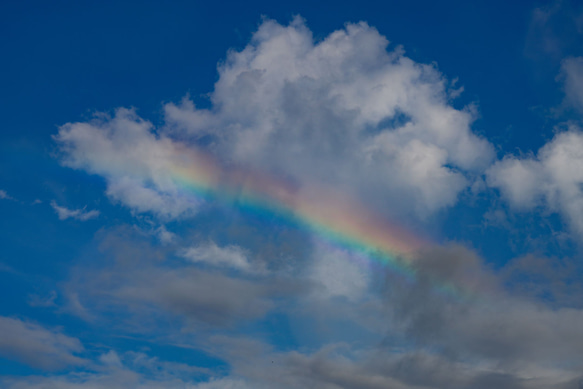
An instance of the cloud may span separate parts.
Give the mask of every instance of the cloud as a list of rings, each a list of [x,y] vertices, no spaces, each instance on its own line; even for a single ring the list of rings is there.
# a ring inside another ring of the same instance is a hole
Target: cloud
[[[123,365],[120,359],[118,353],[113,350],[109,350],[107,353],[103,354],[99,357],[99,361],[105,365],[121,367]]]
[[[533,10],[526,39],[525,54],[529,57],[541,61],[559,61],[569,52],[575,50],[579,50],[580,37],[583,32],[583,9],[577,1],[570,1],[556,0]]]
[[[197,109],[190,100],[165,106],[165,124],[158,129],[129,109],[117,109],[113,117],[101,114],[89,122],[64,124],[54,138],[61,148],[63,165],[101,175],[106,179],[108,196],[139,212],[150,212],[167,219],[186,217],[195,213],[200,203],[191,196],[184,196],[170,173],[171,167],[184,162],[182,151],[202,142],[222,162],[292,179],[303,185],[322,183],[354,194],[378,205],[380,209],[396,213],[402,210],[424,216],[455,203],[458,195],[493,158],[493,148],[487,141],[472,132],[471,125],[477,115],[471,106],[458,110],[450,104],[447,80],[433,65],[419,64],[406,57],[400,47],[387,51],[389,41],[365,23],[351,24],[316,43],[302,20],[298,17],[287,27],[270,20],[265,21],[253,36],[250,44],[241,51],[230,51],[225,62],[219,67],[219,79],[210,95],[211,109]],[[399,202],[400,208],[390,206]]]
[[[0,190],[0,199],[14,200],[14,198],[9,195],[8,194],[5,190]]]
[[[283,388],[323,387],[340,388],[487,388],[491,387],[537,389],[575,385],[582,367],[579,357],[583,351],[583,311],[579,304],[581,290],[569,277],[569,267],[556,269],[553,275],[543,263],[532,260],[517,260],[496,274],[475,253],[461,246],[431,247],[420,253],[412,263],[415,279],[405,278],[384,268],[361,267],[357,258],[328,250],[314,251],[314,263],[295,275],[295,284],[273,272],[249,278],[229,274],[229,267],[216,266],[211,272],[181,261],[173,261],[164,253],[175,251],[165,246],[152,247],[146,236],[136,237],[135,228],[102,231],[102,259],[77,268],[66,288],[77,293],[88,311],[106,324],[112,316],[119,331],[135,334],[167,334],[174,344],[201,348],[230,364],[231,376],[208,382],[209,389],[224,384],[263,388],[277,386]],[[318,340],[305,343],[301,351],[283,351],[254,339],[234,339],[222,335],[263,320],[269,312],[292,316],[296,329],[309,328],[310,337]],[[548,277],[537,282],[537,290],[519,289],[514,283],[542,272]],[[182,318],[170,331],[166,324],[176,318]],[[539,296],[557,296],[550,302]],[[118,365],[114,356],[105,357]],[[348,339],[354,339],[352,343],[341,344]],[[127,360],[119,357],[125,367]]]
[[[144,328],[144,323],[154,326],[157,320],[169,315],[179,317],[194,326],[227,327],[235,323],[259,319],[275,307],[274,299],[299,293],[299,285],[293,281],[284,279],[248,279],[208,269],[202,269],[184,261],[170,260],[170,250],[153,247],[147,239],[130,228],[120,228],[102,232],[100,248],[104,259],[96,266],[91,263],[77,268],[66,286],[64,295],[72,297],[71,307],[80,306],[80,317],[87,317],[92,312],[104,318],[109,314],[115,314],[118,323],[138,323],[139,331],[152,331]],[[238,249],[213,247],[212,245],[194,253],[186,251],[201,261],[213,261],[219,259],[217,270],[228,270],[234,263],[241,266]],[[252,271],[251,267],[243,269]]]
[[[25,377],[0,377],[0,384],[3,388],[18,389],[57,389],[134,388],[150,389],[161,388],[190,388],[194,389],[217,388],[221,386],[214,386],[210,383],[199,386],[196,382],[209,375],[208,369],[179,363],[160,360],[156,357],[152,357],[142,352],[129,351],[119,355],[115,350],[110,350],[100,356],[90,371],[76,372],[69,372],[61,375],[37,376],[33,375]],[[228,386],[224,388],[244,388],[241,386]],[[224,380],[227,385],[232,380]]]
[[[367,292],[370,280],[369,269],[364,258],[360,258],[347,250],[335,249],[330,249],[322,245],[316,245],[314,252],[312,253],[313,259],[313,264],[308,271],[311,272],[309,276],[315,284],[320,284],[322,289],[314,291],[316,296],[327,298],[341,296],[353,302],[360,300]]]
[[[63,154],[62,163],[66,166],[86,170],[90,173],[103,176],[107,183],[107,195],[112,199],[120,202],[139,212],[152,212],[162,218],[168,219],[177,218],[190,214],[198,207],[199,202],[191,197],[180,196],[178,188],[169,176],[169,166],[180,160],[179,146],[166,137],[162,136],[158,137],[152,133],[153,125],[137,116],[133,110],[118,109],[113,118],[100,114],[90,123],[69,123],[60,127],[58,134],[53,137],[59,145]]]
[[[537,367],[537,370],[509,368],[502,364],[461,362],[425,349],[413,351],[398,348],[390,349],[378,347],[367,349],[344,343],[335,343],[310,351],[277,351],[265,344],[249,339],[220,337],[213,339],[216,347],[215,351],[231,364],[231,379],[244,382],[251,387],[260,388],[270,388],[275,386],[286,389],[305,388],[366,388],[375,389],[385,388],[408,389],[488,389],[494,387],[498,388],[519,389],[568,388],[575,387],[580,378],[580,372],[571,372],[567,370]]]
[[[35,294],[29,295],[28,304],[33,307],[52,307],[56,306],[55,300],[58,298],[56,291],[52,290],[48,296],[42,296]]]
[[[581,298],[583,294],[583,281],[580,276],[583,271],[582,264],[576,258],[547,258],[530,254],[510,261],[504,267],[501,273],[502,281],[513,294],[537,301],[544,301],[550,306],[566,307],[579,309],[583,308],[583,302]]]
[[[583,345],[583,310],[564,298],[566,291],[580,293],[578,288],[565,289],[553,278],[540,291],[558,298],[552,302],[504,284],[525,275],[519,262],[497,275],[476,254],[459,246],[425,248],[410,264],[412,277],[359,263],[363,258],[350,251],[319,246],[305,236],[287,242],[301,258],[287,258],[277,246],[215,243],[225,241],[198,224],[197,244],[186,245],[162,226],[153,232],[163,244],[158,246],[125,228],[100,232],[100,260],[76,267],[62,294],[81,317],[96,317],[126,332],[151,334],[172,327],[173,340],[191,348],[198,341],[230,364],[230,375],[191,385],[195,388],[387,388],[542,388],[574,385],[580,374]],[[350,24],[317,42],[299,17],[286,27],[266,19],[243,50],[229,52],[219,71],[208,109],[198,109],[188,97],[179,104],[165,104],[165,123],[158,127],[138,116],[134,110],[118,108],[112,116],[98,114],[93,121],[64,124],[56,137],[64,165],[104,177],[109,198],[130,208],[134,213],[150,213],[165,221],[196,217],[204,202],[187,192],[173,171],[188,162],[188,151],[204,148],[221,165],[283,178],[307,193],[316,183],[356,198],[382,214],[401,213],[425,217],[456,203],[457,197],[486,171],[486,181],[516,209],[529,210],[541,206],[560,213],[583,235],[583,136],[575,125],[557,135],[535,155],[507,156],[488,168],[494,156],[492,145],[471,130],[478,113],[470,106],[457,110],[450,101],[457,93],[435,66],[415,63],[398,47],[387,50],[389,42],[366,23]],[[277,350],[256,340],[205,336],[214,333],[261,330],[270,312],[290,319],[310,341],[301,351]],[[100,362],[118,370],[86,376],[74,385],[138,386],[142,378],[119,353],[103,354]],[[565,79],[575,86],[577,71],[569,61],[564,62]],[[238,226],[228,226],[248,242],[254,240]],[[158,382],[159,386],[185,385],[182,379]],[[73,385],[73,377],[50,378],[57,383]],[[217,222],[212,208],[207,211],[211,231]],[[136,355],[135,360],[147,365],[152,358]],[[261,228],[258,234],[280,234]],[[338,344],[350,336],[354,343]]]
[[[58,331],[47,329],[37,324],[23,321],[19,319],[6,317],[0,317],[0,354],[5,357],[10,359],[14,359],[34,367],[49,370],[61,369],[67,366],[77,366],[85,364],[86,360],[74,355],[85,350],[78,339],[67,336]]]
[[[566,103],[574,107],[583,113],[583,57],[570,57],[564,59],[561,64],[561,72],[559,78],[563,79],[564,85]]]
[[[504,198],[516,209],[529,210],[537,206],[543,207],[554,212],[559,212],[570,225],[573,231],[579,236],[583,236],[583,152],[583,134],[577,125],[571,124],[566,131],[560,132],[551,140],[540,149],[536,155],[520,157],[508,156],[494,164],[487,172],[487,180],[489,185],[500,190]]]
[[[444,77],[432,66],[415,63],[404,55],[400,47],[387,51],[388,41],[366,23],[350,24],[317,43],[301,19],[297,18],[287,27],[272,21],[265,21],[254,35],[249,45],[240,52],[231,51],[219,71],[220,76],[210,97],[214,107],[210,110],[198,109],[187,99],[181,105],[166,104],[166,119],[172,130],[186,132],[195,137],[210,136],[216,149],[226,158],[268,170],[285,172],[301,180],[321,180],[347,189],[361,186],[366,193],[373,187],[384,196],[398,196],[403,204],[409,195],[413,201],[409,205],[423,215],[454,203],[457,195],[467,184],[466,171],[486,166],[493,155],[491,144],[472,133],[470,126],[476,116],[472,109],[456,110],[449,104]]]
[[[100,213],[98,210],[85,211],[85,208],[81,209],[77,209],[73,210],[68,208],[57,205],[55,201],[51,201],[51,205],[56,212],[60,220],[65,220],[71,218],[82,221],[86,221],[98,217]]]
[[[230,245],[222,247],[217,246],[214,242],[211,241],[207,243],[183,249],[179,251],[179,255],[186,259],[196,263],[204,263],[215,266],[231,268],[247,272],[253,272],[260,271],[260,269],[253,269],[247,258],[247,253],[240,247],[234,245]]]
[[[454,360],[480,360],[505,366],[509,375],[513,368],[521,370],[532,363],[541,367],[559,367],[574,364],[574,369],[578,368],[578,357],[583,351],[583,318],[583,310],[559,305],[550,306],[537,299],[529,299],[509,293],[503,286],[501,277],[490,271],[482,264],[482,260],[469,250],[458,246],[433,248],[422,255],[416,262],[416,280],[412,285],[389,274],[387,286],[387,308],[393,311],[393,316],[399,324],[394,328],[405,333],[419,345],[440,351]],[[435,285],[454,284],[458,290],[451,299],[435,291]]]

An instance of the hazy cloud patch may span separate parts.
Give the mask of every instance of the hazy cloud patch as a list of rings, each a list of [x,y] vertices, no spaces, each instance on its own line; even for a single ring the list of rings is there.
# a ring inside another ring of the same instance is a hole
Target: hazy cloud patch
[[[70,218],[75,219],[81,221],[86,221],[97,217],[101,214],[98,210],[92,210],[86,211],[85,208],[81,209],[69,209],[65,207],[58,205],[55,201],[51,201],[51,207],[54,209],[58,216],[59,220],[65,220]]]

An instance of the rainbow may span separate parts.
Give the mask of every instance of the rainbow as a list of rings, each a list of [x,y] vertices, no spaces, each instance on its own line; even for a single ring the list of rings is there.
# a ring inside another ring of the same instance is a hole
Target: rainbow
[[[179,157],[167,166],[171,178],[181,187],[203,199],[217,199],[226,201],[256,213],[268,213],[283,217],[305,228],[323,240],[367,258],[411,277],[414,273],[411,263],[416,252],[426,246],[427,242],[386,220],[352,199],[329,189],[312,185],[300,188],[284,180],[256,171],[230,166],[222,166],[215,158],[198,150],[182,148],[178,153]]]

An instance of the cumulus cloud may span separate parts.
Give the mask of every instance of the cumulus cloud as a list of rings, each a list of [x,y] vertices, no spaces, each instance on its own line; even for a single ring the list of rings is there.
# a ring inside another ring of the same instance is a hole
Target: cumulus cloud
[[[166,124],[158,130],[149,122],[137,116],[133,110],[118,109],[113,117],[102,115],[88,123],[70,123],[61,127],[55,139],[61,148],[65,165],[106,177],[108,196],[140,212],[152,212],[162,217],[175,218],[191,214],[197,209],[197,202],[190,197],[180,195],[177,184],[168,173],[170,165],[180,163],[180,149],[191,147],[204,138],[208,149],[224,162],[293,178],[301,184],[321,182],[378,202],[381,209],[391,209],[391,204],[398,198],[400,207],[424,216],[455,203],[457,196],[472,180],[475,172],[485,167],[494,155],[491,145],[470,130],[476,114],[473,108],[455,109],[450,103],[449,83],[433,65],[419,64],[406,57],[400,47],[387,51],[389,41],[365,23],[350,24],[317,43],[301,18],[296,18],[288,27],[266,20],[254,35],[249,45],[241,51],[230,51],[225,62],[219,67],[219,78],[210,97],[213,106],[209,109],[197,109],[190,100],[164,106]]]
[[[60,127],[59,132],[54,138],[61,148],[63,155],[62,163],[69,167],[86,170],[90,173],[103,176],[107,183],[107,195],[114,200],[123,203],[138,212],[152,212],[163,218],[177,218],[193,212],[199,202],[191,197],[180,196],[175,182],[170,177],[168,166],[180,158],[177,145],[164,136],[158,137],[152,133],[153,125],[137,116],[133,110],[118,109],[113,118],[106,115],[99,115],[90,123],[70,123]]]
[[[419,346],[435,350],[452,361],[475,361],[501,367],[498,371],[516,377],[531,377],[535,386],[545,381],[546,372],[559,381],[564,377],[577,375],[581,366],[578,357],[583,349],[583,313],[580,308],[571,308],[560,304],[550,305],[539,299],[533,299],[511,293],[503,286],[502,278],[486,268],[475,254],[460,246],[452,246],[433,249],[423,254],[416,263],[417,278],[413,285],[389,274],[386,296],[387,306],[397,324],[394,328],[404,333]],[[449,299],[436,292],[435,286],[453,284],[457,289]],[[557,375],[557,370],[563,372]]]
[[[275,307],[274,299],[299,293],[299,286],[288,280],[270,278],[250,279],[197,267],[183,261],[171,261],[166,258],[169,254],[152,246],[143,236],[139,236],[133,229],[120,228],[104,233],[100,247],[104,256],[99,268],[89,265],[78,268],[67,285],[65,295],[72,298],[71,304],[82,306],[79,317],[87,317],[87,310],[99,314],[114,313],[120,323],[150,323],[168,315],[174,315],[195,326],[225,327],[237,322],[259,319]],[[189,253],[201,261],[214,261],[219,258],[218,270],[231,268],[234,259],[236,265],[240,265],[239,250],[210,247],[210,251],[204,250]]]
[[[202,147],[221,164],[286,178],[302,189],[316,183],[357,198],[381,213],[407,212],[423,217],[455,203],[458,195],[486,170],[487,184],[498,189],[514,208],[526,210],[541,206],[562,213],[576,230],[583,235],[583,134],[574,126],[559,134],[535,155],[506,157],[487,169],[493,157],[493,146],[470,129],[477,116],[474,107],[454,108],[450,100],[458,94],[435,66],[415,63],[398,47],[387,50],[390,42],[365,23],[351,24],[317,42],[299,17],[286,27],[267,19],[242,51],[229,51],[210,97],[210,108],[198,109],[190,99],[165,106],[165,123],[158,128],[131,110],[120,108],[111,116],[99,115],[92,121],[62,125],[56,138],[64,165],[104,177],[107,196],[139,213],[149,212],[166,221],[195,216],[203,203],[185,192],[172,172],[189,161],[186,151]],[[106,232],[100,247],[105,260],[76,268],[63,294],[82,316],[115,314],[118,325],[130,326],[135,333],[155,330],[160,321],[179,318],[178,333],[183,334],[193,325],[213,332],[263,320],[270,313],[292,316],[313,334],[319,330],[311,325],[315,320],[328,336],[299,351],[276,351],[254,340],[213,339],[204,345],[231,364],[231,376],[191,385],[195,388],[387,388],[541,388],[574,386],[582,368],[579,357],[583,352],[583,312],[580,307],[542,301],[535,294],[513,293],[503,283],[522,269],[517,266],[501,276],[488,269],[476,254],[459,246],[426,248],[409,264],[412,276],[404,277],[379,266],[373,269],[361,264],[353,251],[321,247],[304,237],[290,244],[303,258],[290,260],[267,244],[254,251],[234,244],[218,245],[211,235],[198,244],[179,248],[176,236],[161,227],[155,232],[165,245],[157,248],[122,231]],[[118,354],[107,353],[100,360],[117,371],[108,375],[91,375],[74,384],[71,377],[52,378],[53,382],[79,387],[94,385],[138,386],[141,379]],[[356,344],[338,345],[335,329],[341,327],[342,338],[352,334]],[[576,72],[565,61],[565,76],[574,83]],[[283,257],[286,269],[278,272],[271,265]],[[372,338],[379,344],[373,349],[361,346]],[[159,384],[185,386],[183,380]]]
[[[231,376],[209,381],[203,388],[219,388],[223,385],[259,388],[277,386],[283,388],[325,387],[334,388],[491,388],[570,388],[580,377],[583,330],[583,310],[576,303],[582,291],[568,276],[570,268],[558,268],[554,275],[541,263],[523,259],[515,261],[498,273],[491,271],[474,252],[460,246],[430,247],[421,252],[411,264],[416,275],[413,280],[383,268],[370,269],[353,256],[327,249],[314,250],[313,261],[293,284],[272,273],[250,278],[229,274],[228,267],[218,266],[210,272],[179,261],[172,263],[164,252],[166,246],[153,248],[145,237],[131,239],[120,229],[106,233],[100,246],[105,256],[98,264],[77,268],[66,288],[77,293],[89,311],[104,320],[113,313],[117,326],[124,322],[123,330],[138,333],[157,332],[169,318],[183,318],[171,337],[174,344],[201,348],[230,364]],[[301,351],[282,351],[252,339],[235,339],[217,335],[223,330],[260,322],[271,312],[291,316],[298,327],[308,326],[311,337],[319,338],[315,345],[309,341]],[[519,290],[507,287],[506,281],[532,277],[537,267],[549,278],[537,283],[537,290]],[[127,366],[128,357],[105,354],[99,359],[111,366]],[[206,336],[193,341],[192,326]],[[540,294],[557,297],[550,302],[540,298]],[[354,343],[341,343],[354,338]],[[139,357],[144,364],[149,358]],[[163,387],[173,387],[165,381]]]
[[[100,213],[98,210],[94,210],[86,211],[85,208],[81,209],[69,209],[65,207],[59,206],[55,201],[51,201],[51,205],[57,214],[60,221],[61,220],[65,220],[71,218],[81,221],[86,221],[98,217]]]
[[[264,22],[245,49],[239,52],[231,51],[219,71],[220,77],[211,96],[212,110],[197,109],[188,99],[179,105],[166,105],[166,117],[171,129],[185,131],[197,137],[207,134],[212,137],[219,152],[235,161],[284,172],[303,179],[322,180],[351,188],[358,187],[355,177],[361,177],[365,190],[370,189],[373,182],[381,184],[378,189],[386,197],[390,192],[395,196],[411,195],[420,213],[431,212],[455,202],[456,196],[468,183],[464,172],[485,166],[493,155],[489,143],[472,133],[470,126],[476,116],[472,109],[456,110],[449,104],[444,77],[432,66],[415,63],[404,55],[400,46],[387,52],[388,41],[366,23],[350,24],[317,43],[301,19],[297,18],[287,27],[272,21]]]
[[[0,378],[0,384],[3,388],[18,389],[59,389],[132,388],[152,389],[157,388],[190,388],[194,389],[213,388],[219,388],[209,383],[200,386],[195,383],[202,378],[209,375],[208,369],[179,363],[161,360],[156,357],[152,357],[142,352],[129,351],[120,355],[114,350],[110,350],[100,356],[91,370],[82,372],[70,372],[66,374],[47,376],[7,377]],[[234,388],[243,388],[240,386],[230,386]],[[223,380],[227,383],[232,380]]]
[[[67,336],[58,331],[45,328],[40,325],[14,318],[6,317],[0,317],[0,354],[4,357],[17,360],[37,368],[52,370],[63,368],[67,366],[76,366],[86,364],[85,360],[73,354],[84,351],[84,347],[78,339]]]
[[[536,155],[520,157],[508,156],[494,164],[487,172],[487,179],[489,185],[500,190],[502,194],[514,208],[527,210],[537,206],[541,206],[555,212],[559,212],[569,223],[576,234],[583,235],[583,154],[583,134],[577,125],[571,124],[567,130],[559,133],[550,141],[540,149]]]
[[[509,368],[503,364],[463,362],[423,349],[415,351],[397,348],[391,349],[381,347],[369,348],[359,348],[346,343],[333,343],[309,352],[291,351],[277,351],[265,344],[250,339],[230,338],[212,339],[216,347],[215,351],[232,365],[231,379],[244,382],[253,387],[260,388],[270,388],[275,386],[288,389],[305,388],[367,388],[374,389],[389,388],[412,389],[474,389],[505,388],[512,389],[575,388],[580,378],[580,373],[561,369],[544,368],[537,366],[536,370]]]

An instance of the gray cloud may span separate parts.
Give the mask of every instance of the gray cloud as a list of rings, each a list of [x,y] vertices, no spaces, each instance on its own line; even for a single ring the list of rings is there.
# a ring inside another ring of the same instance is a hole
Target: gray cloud
[[[90,173],[102,175],[107,181],[107,194],[112,200],[121,202],[138,212],[152,212],[165,219],[170,219],[192,214],[199,202],[191,198],[177,195],[177,184],[172,181],[168,172],[169,165],[179,159],[178,146],[166,137],[158,137],[152,133],[153,125],[137,116],[134,111],[126,109],[118,109],[113,118],[101,114],[89,123],[70,123],[61,127],[54,139],[60,146],[63,156],[62,163],[66,166],[86,170]]]
[[[500,278],[482,266],[481,261],[476,255],[463,248],[454,246],[449,248],[438,248],[424,254],[416,264],[418,274],[413,286],[391,276],[388,284],[387,301],[396,321],[400,323],[396,328],[406,332],[418,345],[436,349],[453,358],[463,360],[476,358],[480,360],[501,363],[509,369],[523,367],[529,364],[539,364],[543,366],[560,366],[564,364],[574,364],[580,368],[579,356],[583,351],[583,310],[565,307],[549,306],[538,300],[530,300],[512,295],[502,288]],[[449,281],[459,289],[450,296],[436,292],[436,287]]]
[[[8,196],[8,193],[4,190],[0,190],[0,199],[14,200],[13,199],[9,194]]]
[[[279,311],[293,314],[296,320],[304,320],[302,315],[314,315],[321,327],[331,329],[341,320],[369,328],[369,332],[346,332],[329,335],[323,348],[283,352],[253,339],[238,339],[215,336],[207,340],[187,340],[182,336],[173,337],[176,343],[200,347],[229,363],[232,372],[228,377],[209,381],[208,388],[237,387],[269,388],[275,385],[282,388],[473,388],[515,388],[519,389],[568,388],[576,384],[582,366],[579,357],[583,351],[583,311],[577,307],[568,307],[558,300],[549,305],[532,294],[507,288],[504,282],[521,277],[537,263],[530,260],[517,260],[499,273],[489,270],[475,253],[460,246],[427,248],[413,263],[417,278],[411,281],[387,272],[383,306],[359,298],[337,301],[334,295],[310,302],[308,292],[298,293],[294,286],[282,286],[272,273],[266,278],[234,278],[219,272],[207,272],[195,267],[168,268],[163,255],[140,240],[131,240],[119,230],[103,236],[102,250],[116,262],[97,271],[85,268],[74,277],[69,287],[75,288],[92,312],[115,312],[117,322],[129,320],[122,330],[137,333],[161,327],[152,317],[165,318],[175,315],[186,319],[176,333],[182,333],[192,325],[199,329],[207,328],[215,334],[241,320],[249,322],[260,318],[274,307],[272,298],[296,296],[304,307],[278,306]],[[560,281],[569,272],[559,271],[547,281],[547,290],[559,290],[565,284]],[[363,339],[377,339],[376,348],[363,348]],[[355,344],[334,343],[350,337],[355,334]],[[384,342],[379,330],[387,331]],[[375,321],[384,322],[385,326],[374,325]],[[170,382],[159,387],[173,387]],[[319,328],[311,331],[318,336]]]
[[[491,145],[474,134],[470,127],[475,115],[472,109],[456,110],[449,104],[444,77],[432,66],[415,63],[404,55],[400,46],[387,52],[388,41],[366,23],[350,24],[316,44],[302,20],[297,18],[287,27],[271,21],[264,22],[245,49],[239,52],[231,51],[219,71],[220,77],[211,96],[213,108],[209,110],[198,109],[187,99],[181,105],[170,104],[166,105],[166,119],[171,132],[188,133],[193,137],[210,136],[213,140],[213,148],[225,158],[262,169],[285,173],[303,182],[324,181],[350,191],[361,186],[361,196],[369,196],[373,190],[381,193],[385,200],[383,207],[387,207],[387,197],[397,197],[401,206],[412,208],[424,215],[454,203],[458,192],[465,188],[467,181],[463,172],[485,167],[493,155]]]
[[[0,317],[0,353],[5,357],[23,362],[34,367],[51,370],[63,368],[72,365],[84,365],[87,361],[73,354],[84,351],[82,344],[78,339],[67,336],[58,331],[45,328],[37,324],[23,321],[19,319],[6,317]]]
[[[154,320],[169,313],[183,317],[190,323],[223,327],[239,320],[258,319],[274,307],[272,299],[302,293],[298,282],[282,278],[247,278],[224,274],[218,271],[204,270],[184,261],[172,259],[173,247],[154,248],[146,237],[129,228],[125,227],[102,233],[100,247],[104,259],[97,268],[90,264],[76,268],[70,281],[66,286],[65,296],[73,297],[71,309],[82,317],[87,317],[87,311],[100,313],[115,312],[119,320],[137,321]],[[206,258],[219,261],[224,253],[219,251],[216,258]]]

